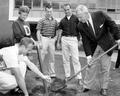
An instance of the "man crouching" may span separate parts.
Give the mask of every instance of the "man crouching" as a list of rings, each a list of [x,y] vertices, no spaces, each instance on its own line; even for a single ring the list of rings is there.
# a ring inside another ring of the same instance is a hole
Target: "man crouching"
[[[43,79],[47,81],[47,82],[51,82],[51,78],[48,76],[43,75],[35,65],[30,61],[26,55],[29,51],[31,51],[34,45],[34,44],[33,40],[27,37],[24,37],[20,42],[18,45],[7,47],[0,49],[0,56],[1,54],[5,63],[5,65],[7,69],[5,70],[0,70],[0,92],[2,93],[6,93],[10,91],[12,89],[16,88],[18,85],[23,92],[25,96],[29,96],[28,92],[26,88],[25,77],[26,71],[26,67],[29,67],[30,70],[34,72]]]

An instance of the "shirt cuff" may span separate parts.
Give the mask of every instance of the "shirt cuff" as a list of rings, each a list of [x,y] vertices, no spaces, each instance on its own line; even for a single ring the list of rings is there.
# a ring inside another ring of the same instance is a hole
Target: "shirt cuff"
[[[88,58],[86,59],[92,58],[92,56],[90,55],[86,57]]]

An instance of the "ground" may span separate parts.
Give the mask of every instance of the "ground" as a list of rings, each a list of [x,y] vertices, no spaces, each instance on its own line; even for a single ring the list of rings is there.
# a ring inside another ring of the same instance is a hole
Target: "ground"
[[[101,96],[99,92],[100,90],[100,85],[101,73],[99,73],[98,78],[100,79],[97,79],[94,87],[90,92],[84,93],[82,91],[82,87],[80,86],[76,86],[75,80],[70,81],[68,84],[68,88],[66,88],[64,89],[66,93],[49,93],[49,96]],[[30,94],[31,92],[31,96],[40,96],[45,96],[45,94],[43,95],[44,91],[44,89],[42,85],[42,80],[36,75],[32,72],[28,70],[27,73],[26,78],[27,88],[29,92]],[[110,80],[108,90],[108,96],[120,96],[120,72],[119,68],[118,70],[113,70],[113,69],[115,62],[112,62],[110,73]],[[62,79],[64,78],[64,74],[62,57],[60,54],[56,54],[55,57],[55,65],[57,76],[58,77]],[[30,57],[32,61],[33,62],[39,67],[38,59],[37,56],[36,52],[31,55],[30,56]],[[82,67],[86,65],[86,58],[85,60],[84,56],[80,56],[80,62],[82,66]],[[47,72],[45,70],[47,70],[47,67],[45,65],[49,63],[47,61],[49,56],[48,55],[45,59],[44,65],[44,73],[47,74]],[[71,68],[72,70],[71,75],[75,74],[74,73],[73,68],[71,63]],[[116,55],[112,56],[112,59],[114,59],[116,58]],[[83,71],[82,73],[83,75],[83,79],[84,77],[85,71]],[[114,61],[116,60],[112,60]]]

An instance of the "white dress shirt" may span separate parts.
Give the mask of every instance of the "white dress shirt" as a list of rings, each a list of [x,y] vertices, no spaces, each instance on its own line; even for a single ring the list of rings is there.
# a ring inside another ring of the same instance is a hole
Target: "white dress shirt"
[[[95,31],[93,24],[93,21],[91,15],[89,13],[89,17],[88,21],[89,21],[91,25],[95,36],[96,36]]]

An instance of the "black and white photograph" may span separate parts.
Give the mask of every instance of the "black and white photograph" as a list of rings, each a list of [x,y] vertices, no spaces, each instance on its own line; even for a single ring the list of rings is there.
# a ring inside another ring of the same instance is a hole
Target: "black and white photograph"
[[[120,96],[120,0],[0,0],[0,96]]]

